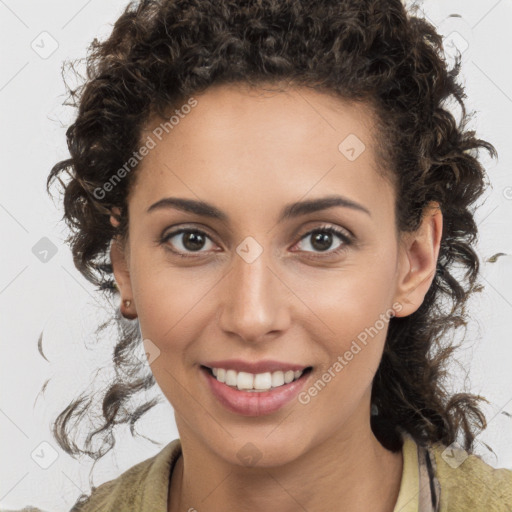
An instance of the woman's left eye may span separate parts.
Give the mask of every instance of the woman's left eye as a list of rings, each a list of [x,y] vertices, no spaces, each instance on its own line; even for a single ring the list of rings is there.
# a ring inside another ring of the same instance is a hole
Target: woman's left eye
[[[310,239],[311,241],[307,245],[313,250],[303,249],[302,252],[311,252],[316,253],[321,257],[325,253],[329,255],[338,254],[345,250],[347,246],[352,243],[351,237],[346,233],[331,226],[316,228],[303,235],[297,245],[303,241]],[[195,257],[191,253],[209,252],[201,250],[216,245],[206,233],[197,229],[183,228],[176,231],[168,233],[161,238],[160,243],[170,246],[169,250],[174,253],[182,257]],[[334,250],[329,248],[333,245],[333,235],[341,241]],[[174,238],[178,242],[171,242]],[[170,248],[177,247],[177,249]]]
[[[320,227],[310,231],[301,238],[301,241],[310,239],[307,245],[313,249],[313,251],[306,250],[306,252],[313,252],[322,256],[322,252],[329,255],[338,254],[345,250],[347,246],[352,243],[351,237],[346,233],[331,226],[324,227]],[[333,235],[341,241],[335,249],[330,249],[333,243]]]

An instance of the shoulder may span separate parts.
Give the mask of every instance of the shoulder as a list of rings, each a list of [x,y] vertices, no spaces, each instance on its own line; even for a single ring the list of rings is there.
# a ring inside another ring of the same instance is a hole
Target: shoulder
[[[512,470],[504,468],[495,468],[488,464],[479,456],[475,454],[469,454],[457,445],[447,447],[440,443],[436,443],[429,448],[434,457],[435,474],[440,486],[440,499],[441,511],[456,510],[477,512],[491,510],[495,512],[510,512],[512,508]]]
[[[167,495],[170,469],[181,452],[180,440],[176,439],[168,444],[157,454],[131,467],[115,479],[108,481],[93,489],[91,495],[84,501],[78,501],[69,512],[106,512],[122,510],[158,510],[167,503]]]

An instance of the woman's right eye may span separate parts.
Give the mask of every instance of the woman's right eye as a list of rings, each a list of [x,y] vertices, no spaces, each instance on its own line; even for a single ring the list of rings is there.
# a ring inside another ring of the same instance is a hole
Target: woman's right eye
[[[209,236],[203,231],[196,229],[187,229],[183,228],[166,234],[161,238],[161,243],[165,245],[171,245],[178,249],[169,248],[169,250],[183,257],[197,257],[186,253],[188,252],[201,254],[209,251],[201,251],[207,240],[210,240],[212,246],[214,245]],[[176,239],[175,241],[171,243],[172,239]]]

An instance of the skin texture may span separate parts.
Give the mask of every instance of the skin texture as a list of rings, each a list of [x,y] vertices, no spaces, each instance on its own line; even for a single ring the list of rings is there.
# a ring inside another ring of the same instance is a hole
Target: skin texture
[[[349,349],[353,340],[394,306],[396,316],[410,315],[420,306],[435,273],[442,227],[442,215],[436,205],[425,213],[422,224],[416,233],[399,234],[395,226],[395,193],[391,182],[379,170],[374,151],[372,112],[363,104],[354,104],[308,89],[290,88],[283,92],[269,92],[232,84],[213,87],[195,97],[199,103],[143,158],[128,199],[129,233],[126,243],[112,243],[111,257],[122,300],[132,300],[125,313],[138,316],[142,335],[161,351],[150,365],[158,384],[174,409],[183,451],[172,478],[168,511],[197,510],[298,510],[392,511],[397,499],[402,473],[402,455],[385,450],[370,429],[370,388],[384,348],[387,325],[306,405],[294,400],[273,414],[245,417],[226,410],[208,390],[198,366],[208,360],[236,358],[252,361],[271,359],[314,367],[307,388],[320,377]],[[365,207],[369,213],[346,207],[334,207],[277,223],[280,210],[288,203],[334,195],[340,195]],[[172,209],[146,211],[153,203],[170,196],[208,201],[224,212],[229,220],[224,222]],[[316,249],[309,231],[330,225],[354,236],[350,245],[334,234],[326,252]],[[194,252],[180,234],[160,243],[162,236],[182,227],[202,230],[207,236],[203,247]],[[367,148],[352,162],[337,147],[349,134],[355,134]],[[253,237],[264,251],[250,264],[235,251],[247,236]],[[236,454],[250,441],[261,457],[255,466],[246,466]],[[162,121],[152,119],[143,138]],[[184,259],[170,249],[193,256]]]

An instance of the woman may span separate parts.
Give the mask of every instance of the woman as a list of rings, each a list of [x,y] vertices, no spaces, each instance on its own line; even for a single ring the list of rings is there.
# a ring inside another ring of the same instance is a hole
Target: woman
[[[128,400],[156,382],[174,409],[179,437],[157,454],[83,496],[71,510],[276,511],[506,511],[512,506],[512,470],[494,470],[472,452],[477,434],[487,426],[475,395],[448,392],[443,385],[444,371],[456,346],[446,342],[465,321],[465,302],[477,288],[478,260],[473,248],[477,231],[472,207],[484,190],[486,174],[477,157],[481,148],[495,155],[494,147],[465,128],[464,89],[456,80],[459,64],[449,71],[442,55],[442,40],[431,25],[407,12],[399,0],[323,0],[313,3],[290,0],[206,1],[165,0],[132,3],[117,21],[109,39],[92,44],[86,83],[75,95],[79,114],[67,132],[70,158],[54,166],[47,184],[69,171],[70,179],[64,186],[65,217],[73,232],[70,241],[77,268],[102,290],[119,298],[121,335],[113,357],[118,376],[103,396],[103,423],[81,448],[71,440],[70,425],[88,409],[78,400],[58,416],[54,431],[61,446],[72,455],[87,453],[97,459],[113,447],[113,425],[135,421],[155,403],[134,408]],[[454,98],[462,107],[462,120],[458,124],[445,105]],[[141,365],[133,353],[143,340],[146,357]],[[93,437],[103,435],[103,449],[91,450]]]

